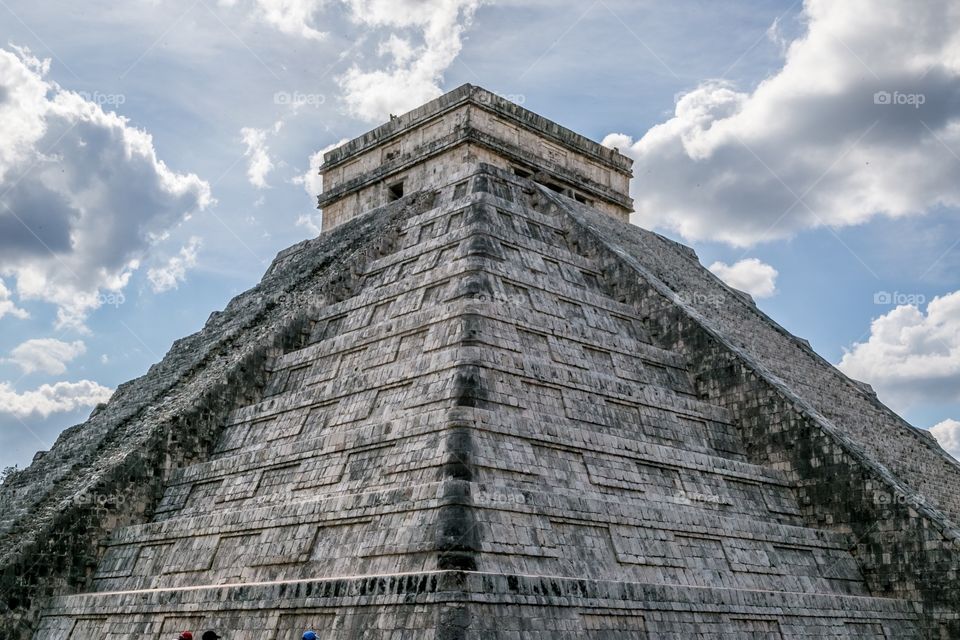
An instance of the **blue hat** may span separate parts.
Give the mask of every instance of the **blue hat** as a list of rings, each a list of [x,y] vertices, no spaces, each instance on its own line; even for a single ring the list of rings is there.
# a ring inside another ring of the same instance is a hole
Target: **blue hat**
[[[317,640],[317,636],[315,632],[311,630],[305,632],[302,637],[302,640]]]

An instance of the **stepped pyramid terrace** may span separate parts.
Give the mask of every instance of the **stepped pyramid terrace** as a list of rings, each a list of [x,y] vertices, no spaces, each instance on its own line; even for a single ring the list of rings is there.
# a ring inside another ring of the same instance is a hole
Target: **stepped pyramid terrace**
[[[201,331],[174,343],[166,356],[4,485],[0,494],[0,637],[12,640],[170,639],[183,630],[216,629],[226,640],[287,639],[314,628],[321,638],[366,639],[882,639],[960,639],[960,467],[927,432],[911,426],[882,404],[867,385],[848,378],[701,265],[691,249],[629,223],[631,160],[479,87],[465,85],[327,153],[324,164],[323,234],[280,252],[260,283],[211,316]]]

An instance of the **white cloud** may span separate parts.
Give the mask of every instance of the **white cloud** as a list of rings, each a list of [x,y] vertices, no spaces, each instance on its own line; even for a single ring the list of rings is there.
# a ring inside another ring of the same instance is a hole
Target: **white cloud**
[[[319,172],[323,162],[324,153],[334,147],[328,147],[310,155],[308,160],[309,168],[307,172],[301,176],[293,178],[294,184],[302,184],[307,194],[314,197],[322,193],[323,187],[323,182],[322,177]]]
[[[282,127],[284,121],[280,120],[275,123],[271,129],[260,129],[245,127],[241,129],[242,142],[247,146],[243,156],[248,157],[248,167],[247,174],[249,181],[255,188],[262,189],[268,187],[266,176],[273,170],[274,165],[269,153],[269,148],[266,143],[268,134],[276,134]]]
[[[283,33],[298,36],[312,40],[322,40],[326,35],[314,26],[314,17],[327,2],[323,0],[253,0],[253,4],[256,8],[256,18],[264,21],[273,26]],[[220,0],[219,4],[223,6],[233,6],[237,4],[237,0]]]
[[[15,53],[0,48],[0,180],[6,187],[0,198],[0,273],[14,279],[19,300],[40,300],[58,305],[58,327],[81,327],[86,314],[101,305],[104,293],[119,293],[164,232],[212,202],[209,185],[195,175],[172,172],[156,154],[150,134],[131,126],[126,119],[44,78],[50,61],[40,61],[22,49]]]
[[[960,290],[934,299],[927,304],[926,313],[913,304],[900,306],[872,321],[870,335],[866,342],[854,344],[844,355],[838,366],[847,375],[870,383],[884,399],[901,410],[918,403],[960,401]]]
[[[388,61],[384,68],[362,69],[355,64],[338,78],[349,114],[370,121],[384,120],[389,114],[405,112],[439,95],[443,74],[461,50],[463,33],[472,20],[475,11],[486,0],[342,0],[335,5],[346,7],[350,19],[364,31],[355,40],[360,43],[368,32],[382,32],[383,37],[375,53]],[[326,34],[317,28],[316,21],[320,12],[331,4],[325,0],[244,0],[245,5],[253,6],[255,19],[266,23],[284,33],[314,40],[322,39]],[[240,0],[219,0],[222,6],[237,6]],[[251,135],[258,130],[250,129]]]
[[[188,270],[196,265],[198,249],[203,245],[199,237],[191,237],[187,244],[183,246],[178,254],[169,258],[163,266],[149,269],[147,275],[154,292],[161,293],[178,287],[179,283],[184,281]]]
[[[2,279],[0,279],[0,319],[9,314],[14,317],[24,319],[29,318],[29,313],[26,311],[17,307],[13,300],[9,299],[11,295]]]
[[[308,159],[309,168],[306,173],[291,178],[291,183],[302,185],[306,193],[313,199],[323,191],[323,181],[320,171],[326,153],[348,142],[351,138],[345,138],[333,143],[310,155]],[[307,230],[311,235],[315,236],[321,234],[322,214],[318,212],[299,216],[295,224]]]
[[[741,260],[731,265],[718,261],[709,266],[709,270],[730,286],[750,294],[756,298],[766,298],[772,296],[776,291],[776,279],[779,274],[775,268],[755,258]]]
[[[316,236],[321,233],[322,218],[321,214],[306,214],[299,216],[296,222],[296,226],[304,228],[312,235]]]
[[[267,22],[276,26],[282,32],[294,35],[299,35],[308,39],[318,40],[323,38],[324,34],[312,26],[313,16],[324,3],[324,0],[256,0]]]
[[[871,0],[805,0],[806,34],[788,44],[782,69],[747,93],[721,81],[706,82],[677,100],[674,116],[635,141],[620,133],[606,138],[605,144],[618,147],[635,159],[636,221],[642,225],[668,228],[691,240],[717,239],[739,246],[790,236],[801,230],[822,226],[837,227],[862,223],[877,215],[902,216],[917,214],[939,205],[960,206],[960,163],[953,154],[960,148],[960,5],[950,0],[885,2],[881,7]],[[882,104],[887,97],[905,104]]]
[[[295,184],[301,184],[308,195],[314,198],[323,191],[323,184],[322,177],[319,172],[323,162],[324,155],[328,152],[336,148],[341,146],[350,140],[349,138],[344,138],[325,147],[309,156],[308,163],[309,167],[306,173],[295,177],[290,181]]]
[[[42,385],[36,389],[19,393],[8,382],[0,382],[0,414],[8,414],[21,418],[37,415],[45,418],[54,413],[68,412],[83,407],[91,407],[108,400],[114,391],[88,379],[75,382],[60,382]]]
[[[951,419],[947,419],[930,428],[930,432],[934,435],[942,447],[955,458],[960,460],[960,421]]]
[[[390,65],[385,69],[365,71],[356,66],[351,67],[339,80],[349,112],[354,116],[370,121],[384,120],[390,113],[403,113],[439,95],[443,74],[459,53],[462,46],[462,35],[483,0],[345,0],[350,9],[352,19],[362,26],[373,29],[387,29],[392,31],[379,47],[379,55],[390,57]],[[409,37],[399,34],[398,30],[417,32],[423,44],[415,45]]]
[[[66,364],[86,352],[86,346],[82,341],[66,342],[56,339],[47,339],[33,339],[23,342],[11,351],[11,357],[6,360],[19,366],[26,375],[38,371],[53,375],[63,374],[67,369]]]

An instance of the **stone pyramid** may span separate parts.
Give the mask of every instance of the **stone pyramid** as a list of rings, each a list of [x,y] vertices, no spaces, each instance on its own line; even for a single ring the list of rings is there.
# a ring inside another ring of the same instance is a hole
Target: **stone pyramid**
[[[881,404],[866,385],[847,378],[699,264],[693,250],[628,223],[630,160],[482,89],[466,85],[326,154],[323,235],[281,252],[259,285],[213,314],[201,332],[175,343],[166,357],[4,484],[0,497],[3,639],[170,639],[183,630],[216,629],[226,640],[293,639],[312,628],[323,638],[539,639],[960,638],[960,467],[927,433],[910,426]]]

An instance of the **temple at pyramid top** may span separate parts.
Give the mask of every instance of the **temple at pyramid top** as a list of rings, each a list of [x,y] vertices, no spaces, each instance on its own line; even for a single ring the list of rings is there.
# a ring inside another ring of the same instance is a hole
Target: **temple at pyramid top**
[[[629,194],[632,160],[616,151],[599,144],[480,87],[465,84],[401,116],[392,116],[389,122],[327,153],[322,168],[324,191],[319,197],[319,207],[323,209],[323,229],[327,230],[364,212],[413,192],[447,185],[462,172],[464,165],[484,162],[533,180],[626,222],[633,208]]]

